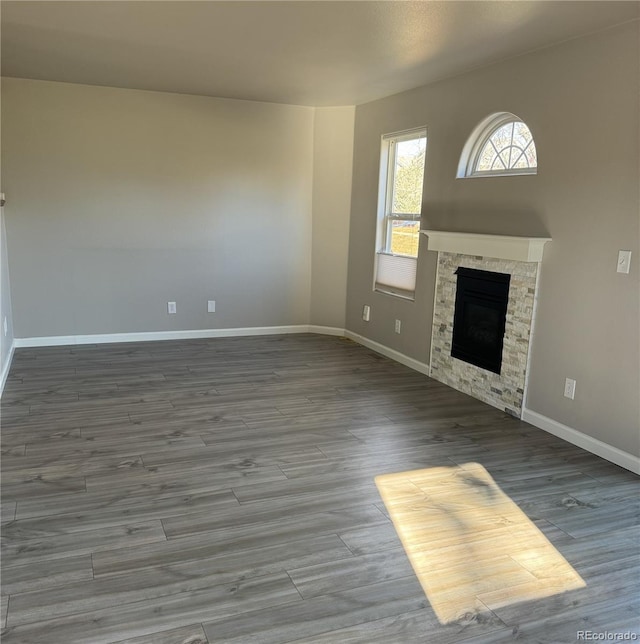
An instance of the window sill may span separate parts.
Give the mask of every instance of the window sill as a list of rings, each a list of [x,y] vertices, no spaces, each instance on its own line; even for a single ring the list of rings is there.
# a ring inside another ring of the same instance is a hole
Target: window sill
[[[397,289],[380,284],[376,284],[374,287],[374,291],[382,294],[406,300],[411,302],[415,301],[415,292],[406,291],[402,291]]]
[[[418,255],[409,255],[397,253],[388,252],[383,250],[379,251],[377,251],[377,255],[383,255],[389,257],[396,257],[401,258],[412,259],[417,260]]]
[[[537,170],[527,170],[525,171],[517,171],[495,172],[480,172],[466,175],[462,176],[457,176],[456,179],[473,179],[493,177],[503,177],[526,176],[537,176]]]

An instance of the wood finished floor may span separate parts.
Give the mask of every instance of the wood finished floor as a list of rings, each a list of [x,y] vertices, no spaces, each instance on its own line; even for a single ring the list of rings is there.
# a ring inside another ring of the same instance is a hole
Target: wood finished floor
[[[201,644],[207,642],[369,642],[498,643],[515,641],[560,643],[577,641],[577,631],[638,632],[640,626],[639,481],[632,474],[345,339],[310,334],[132,344],[21,349],[16,352],[2,402],[2,641],[8,644],[55,644],[125,642],[132,644]],[[521,574],[505,577],[505,590],[493,601],[468,607],[452,624],[440,625],[415,576],[375,486],[375,475],[474,462],[481,464],[586,582],[586,588],[515,604],[509,602],[509,584],[524,584]]]

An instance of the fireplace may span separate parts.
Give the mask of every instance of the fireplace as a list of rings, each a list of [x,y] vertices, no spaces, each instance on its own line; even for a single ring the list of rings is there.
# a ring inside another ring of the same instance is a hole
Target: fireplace
[[[503,345],[511,274],[500,273],[463,267],[456,269],[457,280],[452,339],[451,356],[468,363],[497,374],[501,373]]]
[[[521,417],[527,384],[528,357],[537,297],[538,277],[544,247],[550,238],[505,236],[461,232],[424,230],[428,238],[428,249],[438,252],[431,341],[430,372],[431,377],[517,417]],[[475,292],[466,294],[467,303],[458,304],[458,298],[467,286],[458,287],[469,275],[473,275],[470,290]],[[471,353],[481,353],[485,361],[478,367],[478,355],[457,357],[456,352],[467,352],[471,344]],[[459,314],[468,319],[455,333],[454,350],[454,320]],[[496,298],[507,297],[500,309],[494,308]],[[481,289],[486,291],[477,299],[478,283],[485,282]],[[500,362],[496,361],[495,355],[500,355]]]

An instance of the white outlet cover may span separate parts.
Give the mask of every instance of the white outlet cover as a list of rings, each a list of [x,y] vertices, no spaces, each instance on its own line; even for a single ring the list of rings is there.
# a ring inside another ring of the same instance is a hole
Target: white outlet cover
[[[618,255],[617,272],[620,273],[628,274],[630,271],[631,251],[627,250],[620,250]]]
[[[168,314],[176,314],[177,311],[177,307],[176,302],[168,302],[167,305]]]
[[[216,305],[215,300],[209,300],[207,306],[207,311],[210,313],[212,313],[216,311]]]
[[[575,395],[576,381],[569,378],[565,378],[564,396],[572,400],[574,399]]]
[[[6,315],[4,318],[3,325],[4,335],[6,338],[8,331],[8,323]]]
[[[369,321],[370,319],[370,307],[369,305],[365,305],[364,304],[362,317],[364,321]]]

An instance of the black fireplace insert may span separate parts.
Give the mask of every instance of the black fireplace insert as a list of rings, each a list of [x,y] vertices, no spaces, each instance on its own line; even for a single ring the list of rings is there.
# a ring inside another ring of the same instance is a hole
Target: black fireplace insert
[[[451,356],[500,375],[501,369],[503,344],[505,329],[510,279],[510,275],[501,273],[459,267],[456,272],[457,276],[457,284]]]

